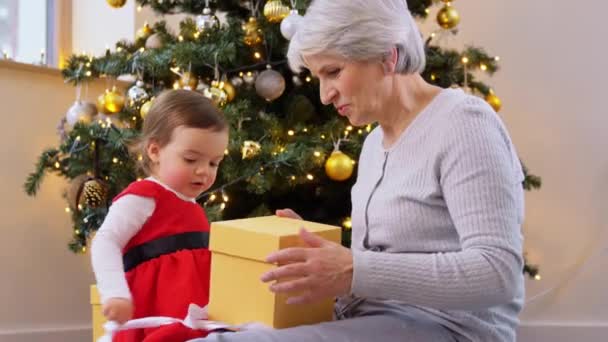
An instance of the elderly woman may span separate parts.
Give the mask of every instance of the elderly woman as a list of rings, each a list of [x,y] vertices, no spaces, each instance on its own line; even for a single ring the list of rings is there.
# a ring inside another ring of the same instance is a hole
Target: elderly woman
[[[283,264],[261,277],[275,293],[300,293],[289,300],[292,304],[337,296],[335,322],[271,331],[251,331],[210,336],[209,341],[434,341],[514,341],[524,293],[522,270],[522,238],[520,231],[523,215],[523,198],[521,165],[505,128],[496,114],[485,102],[460,90],[439,88],[425,82],[420,75],[426,61],[420,35],[404,0],[317,0],[312,3],[289,47],[288,58],[293,69],[307,68],[320,80],[320,96],[324,104],[331,104],[354,125],[380,124],[368,136],[361,151],[357,181],[352,190],[352,249],[323,240],[303,230],[300,235],[312,248],[291,248],[273,253],[267,260]],[[277,215],[299,217],[292,210],[279,210]],[[291,278],[279,283],[274,281]]]

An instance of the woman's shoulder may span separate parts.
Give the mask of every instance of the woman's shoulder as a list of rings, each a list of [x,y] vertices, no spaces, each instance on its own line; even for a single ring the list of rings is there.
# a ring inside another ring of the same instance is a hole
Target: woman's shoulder
[[[376,123],[374,128],[372,128],[370,132],[366,135],[364,140],[363,143],[363,149],[366,146],[381,144],[382,138],[382,133],[380,125]]]
[[[445,89],[448,93],[444,101],[443,106],[438,107],[437,114],[437,119],[434,125],[438,133],[444,136],[448,136],[459,133],[467,135],[483,134],[488,130],[498,130],[503,134],[508,135],[504,124],[498,115],[485,100],[477,96],[466,93],[460,89]]]
[[[454,120],[479,117],[483,117],[491,120],[495,120],[499,119],[496,112],[492,108],[485,100],[478,96],[466,93],[460,89],[446,89],[447,94],[443,114],[446,114],[446,118]]]

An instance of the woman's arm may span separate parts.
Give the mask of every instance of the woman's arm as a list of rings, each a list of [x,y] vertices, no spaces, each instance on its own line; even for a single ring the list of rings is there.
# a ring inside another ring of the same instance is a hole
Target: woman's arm
[[[393,253],[366,251],[353,251],[354,269],[352,293],[360,296],[399,300],[408,303],[441,309],[474,310],[511,302],[523,285],[522,270],[522,239],[520,229],[523,218],[523,195],[521,166],[506,131],[498,118],[487,105],[467,98],[468,103],[450,115],[442,133],[443,139],[443,150],[438,157],[440,181],[443,197],[460,240],[462,250],[448,253]]]

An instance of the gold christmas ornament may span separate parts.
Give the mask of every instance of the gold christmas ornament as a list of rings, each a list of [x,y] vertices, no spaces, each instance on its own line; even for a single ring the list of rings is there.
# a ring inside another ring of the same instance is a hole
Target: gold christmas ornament
[[[153,32],[148,23],[145,23],[143,27],[139,29],[136,33],[136,40],[144,39],[144,40],[151,36]]]
[[[222,85],[221,90],[222,88],[227,95],[227,102],[232,102],[234,99],[236,95],[236,90],[232,84],[231,82],[226,80],[226,81],[221,82],[220,85]]]
[[[151,35],[146,39],[145,48],[148,49],[159,49],[163,47],[164,45],[163,41],[161,37],[160,33],[155,33]]]
[[[288,16],[290,12],[290,8],[282,3],[281,0],[270,0],[265,4],[263,12],[267,20],[272,23],[278,23]]]
[[[105,204],[106,200],[106,188],[100,180],[95,179],[91,179],[84,183],[83,194],[84,200],[87,205],[94,208]]]
[[[502,103],[499,97],[497,96],[492,92],[488,93],[488,94],[485,99],[491,106],[496,112],[499,112],[502,106]]]
[[[181,88],[192,90],[196,89],[198,85],[198,80],[196,76],[190,72],[184,72],[181,76],[179,80],[179,84]]]
[[[260,153],[261,149],[261,145],[254,141],[248,140],[243,143],[242,152],[242,159],[248,159],[252,158]]]
[[[255,17],[250,17],[247,23],[245,23],[242,27],[245,33],[244,39],[244,43],[249,46],[252,46],[260,44],[262,42],[263,38],[261,31],[259,28],[257,20]]]
[[[128,1],[124,0],[106,0],[107,3],[113,8],[119,8],[123,7],[126,3]]]
[[[104,106],[106,110],[104,113],[107,114],[112,114],[120,112],[123,108],[125,103],[125,97],[119,92],[115,86],[110,90],[106,90],[106,93],[104,95]]]
[[[153,103],[153,100],[149,100],[142,105],[140,109],[140,115],[142,119],[145,119]]]
[[[260,73],[255,82],[255,87],[257,94],[268,101],[272,101],[281,96],[285,89],[285,80],[282,75],[278,72],[272,69],[268,69]]]
[[[108,112],[105,106],[105,92],[98,96],[96,106],[99,114],[100,113],[104,113],[104,114],[108,113]]]
[[[452,29],[456,27],[460,21],[460,17],[458,12],[447,2],[439,11],[437,14],[437,21],[440,26],[445,29]]]
[[[226,104],[228,97],[227,93],[222,89],[219,88],[218,82],[214,81],[211,87],[204,89],[203,94],[206,97],[212,100],[213,103],[217,106],[222,106]]]
[[[342,181],[346,180],[351,177],[354,167],[353,161],[350,157],[339,150],[334,150],[330,156],[327,160],[325,164],[325,170],[328,177],[333,180],[338,181]]]

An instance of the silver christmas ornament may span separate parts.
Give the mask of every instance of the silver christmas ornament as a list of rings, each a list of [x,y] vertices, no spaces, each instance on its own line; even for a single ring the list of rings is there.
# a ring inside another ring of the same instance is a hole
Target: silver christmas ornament
[[[148,93],[146,91],[143,87],[144,85],[143,81],[139,80],[138,80],[135,85],[130,88],[127,93],[127,96],[130,102],[130,104],[142,103],[146,101],[149,97]]]
[[[280,26],[280,30],[282,34],[287,40],[291,40],[295,34],[303,18],[302,16],[298,14],[298,11],[294,9],[290,11],[290,14],[281,22]]]
[[[93,119],[93,118],[97,113],[97,108],[93,103],[77,100],[68,110],[66,114],[66,121],[69,126],[73,127],[76,123],[80,122],[85,123],[90,123]]]
[[[272,101],[281,96],[285,89],[285,80],[282,75],[278,72],[272,69],[268,69],[259,74],[257,78],[255,83],[255,87],[257,94],[268,101]]]
[[[202,14],[196,17],[196,21],[197,29],[202,32],[215,28],[219,26],[219,21],[217,17],[213,14],[210,8],[205,7]]]

